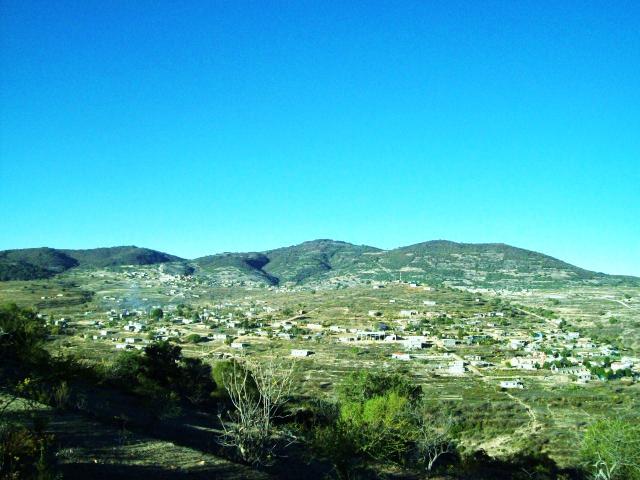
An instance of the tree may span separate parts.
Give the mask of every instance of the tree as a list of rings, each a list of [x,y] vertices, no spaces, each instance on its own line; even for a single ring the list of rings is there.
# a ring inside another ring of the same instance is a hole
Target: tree
[[[164,313],[162,309],[160,308],[152,308],[150,312],[150,317],[155,320],[159,320],[163,318],[164,317]]]
[[[350,374],[338,387],[339,402],[336,406],[337,413],[325,424],[315,428],[312,438],[312,446],[317,455],[331,462],[338,479],[348,479],[356,469],[363,467],[372,462],[399,462],[406,458],[415,436],[410,404],[419,397],[420,389],[411,383],[410,379],[405,375],[363,371]]]
[[[402,396],[412,399],[418,398],[421,392],[420,387],[415,385],[407,376],[396,373],[390,374],[379,372],[365,370],[363,371],[352,372],[338,385],[338,395],[339,399],[342,403],[358,401],[362,402],[377,396],[381,396],[390,391],[396,391]]]
[[[223,382],[228,394],[232,407],[224,421],[221,416],[223,430],[222,441],[224,445],[236,448],[242,459],[249,464],[258,465],[270,464],[278,447],[291,436],[276,427],[273,421],[282,416],[282,407],[290,398],[295,363],[272,359],[263,363],[252,362],[246,358],[232,363],[231,370],[224,373]]]
[[[409,399],[392,389],[382,395],[373,397],[362,402],[349,402],[342,405],[338,422],[339,428],[351,432],[357,453],[378,461],[399,461],[408,450],[408,445],[412,437],[412,427],[409,415]]]
[[[593,480],[640,480],[640,422],[620,419],[603,419],[589,426],[583,438],[581,453],[585,466],[592,476]]]
[[[13,360],[18,359],[33,364],[39,361],[44,361],[48,356],[47,352],[42,347],[48,332],[42,320],[37,317],[36,313],[30,310],[21,308],[14,304],[0,305],[0,359]]]
[[[455,425],[453,416],[440,414],[429,409],[425,402],[421,402],[418,407],[414,410],[415,432],[415,444],[417,457],[419,462],[424,464],[426,471],[431,472],[437,461],[443,456],[455,452],[455,443],[452,436],[452,430]]]

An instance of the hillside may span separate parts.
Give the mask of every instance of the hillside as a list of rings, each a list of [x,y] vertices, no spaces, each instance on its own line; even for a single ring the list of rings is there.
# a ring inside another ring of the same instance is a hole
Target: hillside
[[[519,284],[533,286],[540,283],[572,282],[613,280],[619,278],[585,270],[544,254],[499,243],[483,244],[459,243],[440,240],[421,243],[388,251],[380,257],[379,266],[402,275],[404,279],[419,279],[425,277],[433,280],[479,284]]]
[[[239,276],[245,280],[274,285],[278,284],[278,278],[272,276],[262,269],[270,260],[266,255],[258,253],[223,253],[199,258],[194,261],[205,273],[213,274],[222,278],[226,277],[233,279]]]
[[[132,246],[118,246],[120,247],[100,248],[81,250],[61,250],[65,253],[79,262],[79,266],[86,267],[94,267],[98,268],[123,265],[146,265],[178,261],[183,260],[176,256],[154,250]]]
[[[143,265],[179,261],[179,257],[153,250],[131,246],[121,246],[123,247],[102,248],[82,250],[63,250],[46,247],[0,251],[0,281],[19,280],[27,280],[47,278],[75,267],[96,268],[124,265]]]
[[[166,273],[203,275],[218,283],[233,285],[244,282],[266,285],[303,284],[313,286],[362,283],[368,281],[390,281],[397,280],[456,284],[492,288],[531,288],[583,283],[606,285],[639,285],[640,279],[633,277],[615,276],[589,271],[540,253],[499,243],[480,244],[460,243],[442,240],[430,241],[388,250],[326,239],[322,239],[262,252],[225,253],[206,256],[187,262],[179,257],[154,250],[132,246],[78,250],[42,248],[0,251],[0,280],[23,280],[47,278],[72,268],[101,268],[125,265],[145,265],[162,264]]]
[[[236,279],[263,282],[272,285],[290,282],[296,284],[321,284],[327,281],[348,283],[375,280],[381,281],[400,280],[443,282],[501,288],[507,287],[530,288],[571,283],[623,284],[638,284],[640,280],[634,277],[613,276],[586,270],[540,253],[503,244],[470,244],[439,240],[386,250],[368,246],[360,246],[334,240],[314,240],[297,245],[256,253],[228,253],[195,259],[195,263],[209,273],[224,275],[226,279],[232,278],[235,271]]]
[[[365,271],[370,267],[371,261],[366,254],[379,252],[382,250],[372,247],[363,245],[359,246],[344,242],[322,239],[302,243],[298,245],[276,249],[265,252],[270,261],[263,268],[282,282],[303,283],[310,280],[315,280],[329,276],[350,272],[360,272]]]
[[[42,278],[47,278],[71,268],[78,266],[79,262],[64,252],[63,251],[44,247],[46,248],[35,248],[16,250],[8,250],[0,252],[0,281],[17,280],[28,280]]]

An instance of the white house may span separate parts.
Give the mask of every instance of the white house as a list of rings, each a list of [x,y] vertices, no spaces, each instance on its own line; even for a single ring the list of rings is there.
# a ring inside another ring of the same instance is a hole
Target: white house
[[[535,370],[539,367],[543,366],[546,360],[546,356],[542,356],[526,357],[512,357],[509,362],[512,367],[523,370]]]
[[[513,350],[516,350],[522,347],[528,343],[524,340],[520,339],[511,339],[509,342],[509,348]]]
[[[391,354],[391,358],[394,359],[398,360],[407,361],[411,360],[410,354],[406,353],[396,352]]]
[[[382,340],[386,337],[386,333],[383,331],[358,331],[356,334],[358,340],[363,341]]]
[[[621,370],[629,369],[634,365],[630,362],[628,361],[617,361],[611,363],[611,370],[614,372]]]
[[[521,380],[505,380],[500,382],[500,388],[509,389],[523,389],[524,385]]]
[[[407,349],[414,350],[422,349],[428,346],[425,336],[411,336],[406,338],[406,339],[402,341],[403,346]]]
[[[464,362],[461,360],[455,360],[449,364],[448,372],[451,374],[456,375],[460,375],[465,373],[465,369]]]
[[[306,357],[310,356],[313,352],[309,351],[310,350],[298,349],[292,349],[291,352],[291,356],[296,357]]]

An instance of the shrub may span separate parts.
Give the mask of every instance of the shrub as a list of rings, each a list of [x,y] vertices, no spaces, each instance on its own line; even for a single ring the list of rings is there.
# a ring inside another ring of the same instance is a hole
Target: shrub
[[[596,422],[587,429],[582,442],[581,455],[586,469],[592,474],[594,479],[601,480],[640,480],[640,422],[620,419],[605,419]]]

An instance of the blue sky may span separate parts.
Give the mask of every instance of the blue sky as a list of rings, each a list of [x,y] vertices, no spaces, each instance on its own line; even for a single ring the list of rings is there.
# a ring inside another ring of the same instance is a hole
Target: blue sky
[[[37,2],[6,0],[0,11],[0,249],[44,246],[75,248],[134,244],[192,257],[223,251],[263,250],[316,238],[331,238],[389,248],[434,239],[474,242],[502,242],[547,253],[583,267],[611,273],[640,274],[640,28],[640,5],[637,1],[485,2],[426,1],[408,2],[255,1],[196,2],[114,1]]]

